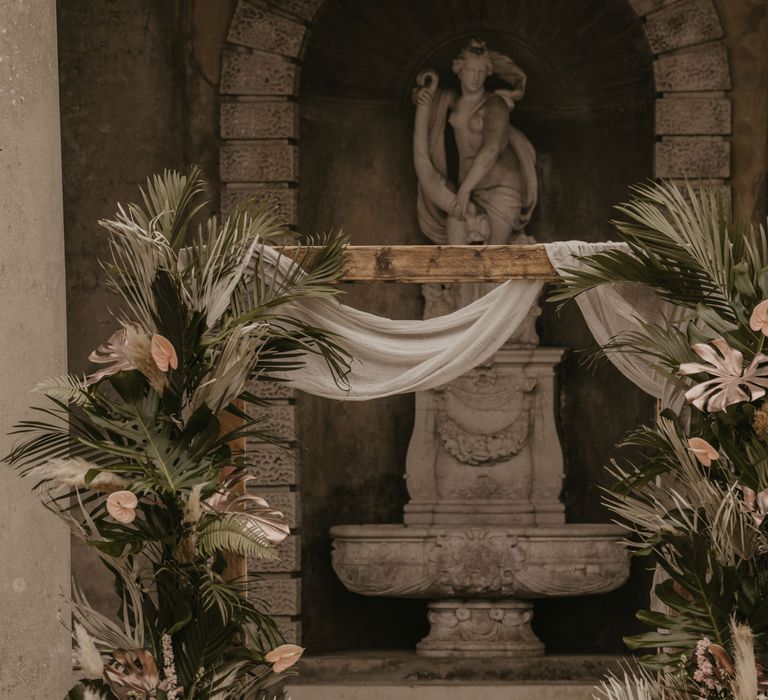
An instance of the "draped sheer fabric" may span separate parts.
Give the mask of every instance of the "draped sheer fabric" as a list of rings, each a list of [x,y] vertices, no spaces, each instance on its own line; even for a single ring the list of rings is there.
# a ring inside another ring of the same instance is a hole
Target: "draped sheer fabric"
[[[291,304],[290,314],[312,325],[336,333],[352,358],[351,370],[344,384],[337,384],[320,357],[309,354],[304,367],[285,376],[294,387],[315,395],[342,400],[360,401],[438,387],[467,372],[492,356],[517,329],[539,297],[544,283],[537,280],[509,280],[473,303],[448,315],[426,320],[392,320],[352,308],[334,299],[309,299]],[[652,322],[675,318],[679,311],[650,292],[636,285],[605,285],[581,295],[577,301],[588,326],[597,343],[603,346],[616,336],[639,327],[637,321]],[[656,374],[643,358],[610,352],[609,358],[621,373],[645,392],[669,404],[668,381]],[[578,258],[608,249],[625,247],[620,243],[590,243],[568,241],[545,244],[546,251],[553,266],[559,272],[582,265]],[[291,264],[288,260],[265,248],[279,267]]]

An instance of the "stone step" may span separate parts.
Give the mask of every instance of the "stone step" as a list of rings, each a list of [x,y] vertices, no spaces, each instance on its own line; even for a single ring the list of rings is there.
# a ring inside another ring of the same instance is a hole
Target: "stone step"
[[[407,684],[320,683],[290,684],[286,686],[286,698],[293,700],[593,700],[594,685],[575,682],[485,683],[455,683]]]

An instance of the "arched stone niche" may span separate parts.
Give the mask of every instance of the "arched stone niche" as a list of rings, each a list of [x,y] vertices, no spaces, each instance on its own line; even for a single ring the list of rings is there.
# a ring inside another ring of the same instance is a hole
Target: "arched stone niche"
[[[446,67],[465,38],[479,33],[495,49],[507,53],[528,72],[530,89],[511,117],[538,148],[542,203],[529,229],[540,241],[573,237],[596,241],[609,236],[610,205],[626,198],[628,184],[650,177],[700,177],[727,186],[730,173],[730,74],[720,21],[712,0],[607,0],[596,2],[501,0],[352,2],[340,0],[238,0],[222,62],[220,171],[224,212],[243,196],[259,191],[277,196],[287,221],[305,231],[344,226],[354,244],[427,242],[417,230],[410,148],[412,109],[407,98],[416,71],[425,66]],[[303,482],[296,462],[269,448],[256,445],[262,487],[298,528],[285,547],[280,563],[260,568],[266,578],[260,588],[288,637],[298,639],[304,625],[304,641],[314,652],[342,648],[410,646],[425,633],[421,602],[361,598],[345,591],[330,569],[328,526],[339,523],[399,521],[405,495],[401,478],[412,413],[410,396],[358,404],[340,404],[292,394],[281,387],[262,386],[272,426],[302,439]],[[613,444],[624,432],[649,416],[649,403],[606,366],[588,375],[573,356],[562,366],[562,432],[569,472],[565,498],[571,521],[600,518],[597,485]],[[647,590],[646,582],[636,578],[634,586],[594,601],[549,601],[536,612],[540,635],[554,651],[613,651]],[[357,286],[349,294],[346,302],[392,316],[417,317],[421,307],[417,288]],[[555,315],[550,309],[539,323],[543,344],[588,347],[592,341],[576,314]],[[563,616],[574,621],[563,634]]]

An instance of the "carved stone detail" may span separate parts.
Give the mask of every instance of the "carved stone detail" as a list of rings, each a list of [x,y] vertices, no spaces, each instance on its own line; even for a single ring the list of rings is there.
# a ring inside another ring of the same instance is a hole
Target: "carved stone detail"
[[[467,527],[433,527],[382,525],[336,526],[330,531],[334,541],[332,560],[334,570],[348,589],[364,595],[426,598],[495,598],[505,596],[523,598],[555,597],[601,593],[613,590],[625,582],[629,573],[628,556],[621,542],[621,529],[613,525],[588,525],[569,524],[552,526],[471,528]]]
[[[562,522],[563,507],[559,500],[563,473],[562,454],[554,422],[554,367],[562,356],[562,350],[551,348],[503,349],[485,365],[477,368],[439,389],[417,393],[415,423],[406,463],[406,478],[411,501],[406,505],[405,518],[408,524],[465,524],[469,525],[547,522]]]
[[[480,370],[459,378],[437,393],[437,431],[444,449],[463,464],[474,465],[499,462],[517,454],[528,440],[531,424],[532,393],[536,387],[536,379],[528,377],[509,377],[499,378],[491,367],[488,371]]]
[[[438,578],[436,585],[458,597],[473,595],[489,595],[514,589],[515,572],[520,568],[525,556],[518,546],[518,537],[505,531],[492,531],[474,528],[466,531],[452,532],[436,536],[433,547],[428,550],[427,555],[428,564],[436,569]]]
[[[430,623],[430,632],[417,646],[418,654],[428,656],[493,656],[503,654],[521,656],[532,656],[542,654],[545,646],[535,635],[530,626],[533,615],[532,604],[514,600],[464,601],[448,600],[429,603],[428,619]]]

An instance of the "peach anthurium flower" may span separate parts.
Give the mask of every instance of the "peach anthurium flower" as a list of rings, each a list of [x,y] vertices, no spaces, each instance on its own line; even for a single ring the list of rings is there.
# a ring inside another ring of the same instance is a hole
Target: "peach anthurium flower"
[[[168,339],[161,335],[156,334],[151,337],[150,346],[151,355],[158,369],[163,372],[167,372],[169,368],[177,369],[178,365],[178,358],[174,347]]]
[[[763,333],[763,335],[768,336],[768,300],[764,300],[755,306],[750,318],[750,328],[754,331],[759,331]]]
[[[752,488],[742,485],[741,488],[745,504],[752,515],[757,525],[760,526],[768,513],[768,488],[756,493]]]
[[[696,385],[687,391],[685,395],[686,399],[700,410],[712,412],[724,411],[731,405],[742,402],[755,400],[764,396],[768,385],[768,355],[761,353],[757,354],[746,369],[744,367],[743,354],[729,345],[723,338],[717,338],[709,344],[700,343],[692,346],[692,349],[705,363],[688,362],[680,365],[679,373],[685,376],[702,373],[711,374],[714,378]]]
[[[237,513],[258,528],[271,545],[278,545],[290,534],[289,526],[281,512],[271,507],[266,500],[258,496],[245,492],[246,486],[254,477],[241,472],[233,475],[225,468],[221,471],[228,474],[220,484],[218,490],[203,502],[201,506],[205,511],[223,513]]]
[[[122,322],[123,327],[111,335],[109,339],[90,354],[88,360],[96,364],[108,365],[87,377],[87,385],[94,384],[121,371],[139,370],[149,381],[151,385],[159,393],[163,392],[165,384],[165,378],[163,373],[158,367],[152,351],[152,342],[149,335],[139,324],[132,322]]]
[[[268,652],[264,657],[267,662],[271,663],[273,672],[279,674],[291,667],[297,662],[303,653],[304,648],[293,644],[284,644]]]
[[[107,498],[106,507],[109,514],[116,520],[121,523],[126,524],[130,523],[136,518],[136,508],[138,504],[138,499],[134,493],[126,490],[112,492]]]
[[[688,439],[688,446],[690,450],[699,462],[705,467],[709,467],[713,461],[719,459],[719,452],[712,445],[702,438],[697,437],[693,437]]]

